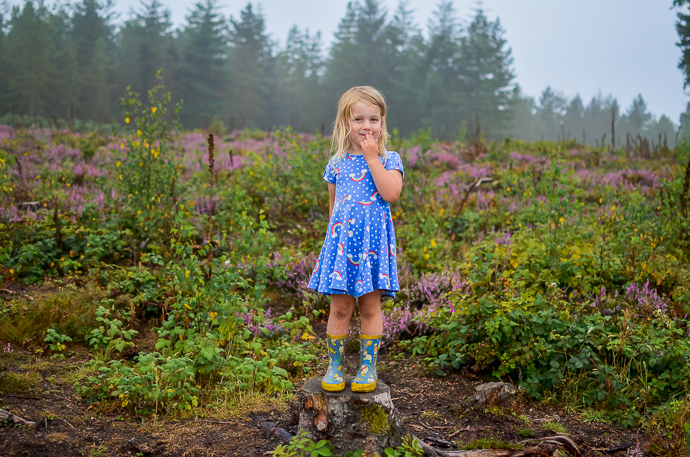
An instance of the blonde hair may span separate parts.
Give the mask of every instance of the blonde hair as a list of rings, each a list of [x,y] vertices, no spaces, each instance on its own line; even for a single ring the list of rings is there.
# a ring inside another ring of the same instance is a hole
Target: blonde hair
[[[387,131],[385,118],[386,114],[386,103],[382,94],[377,90],[370,86],[356,86],[346,91],[341,97],[339,101],[337,115],[334,123],[333,134],[331,140],[331,150],[336,163],[342,159],[353,146],[350,136],[350,124],[352,117],[352,106],[358,102],[363,102],[379,108],[381,115],[381,134],[378,141],[380,157],[386,157],[386,145],[388,144],[390,137]]]

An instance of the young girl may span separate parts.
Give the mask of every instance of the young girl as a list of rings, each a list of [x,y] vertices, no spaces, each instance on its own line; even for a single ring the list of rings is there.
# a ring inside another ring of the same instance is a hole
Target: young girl
[[[377,380],[376,361],[383,330],[381,307],[381,296],[394,297],[399,288],[396,261],[396,243],[389,203],[398,200],[402,187],[403,167],[399,154],[385,150],[389,138],[386,128],[386,105],[382,94],[368,85],[350,88],[340,99],[332,139],[333,155],[326,167],[323,177],[328,183],[330,201],[328,229],[324,243],[308,286],[321,293],[332,297],[327,329],[329,367],[321,386],[325,391],[341,392],[345,387],[343,370],[344,344],[349,331],[349,323],[357,300],[361,319],[360,340],[360,368],[351,385],[352,392],[369,392],[375,389]]]

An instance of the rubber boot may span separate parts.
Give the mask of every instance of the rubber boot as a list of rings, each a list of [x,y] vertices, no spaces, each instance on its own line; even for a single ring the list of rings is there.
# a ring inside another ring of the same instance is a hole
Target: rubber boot
[[[327,339],[329,362],[329,366],[327,372],[322,381],[322,389],[329,392],[339,392],[344,390],[345,386],[345,382],[343,374],[343,368],[345,349],[345,343],[347,334],[338,336],[327,334]]]
[[[355,378],[351,384],[351,388],[353,392],[370,392],[375,390],[378,377],[376,367],[377,357],[382,335],[373,336],[360,334],[360,368]]]

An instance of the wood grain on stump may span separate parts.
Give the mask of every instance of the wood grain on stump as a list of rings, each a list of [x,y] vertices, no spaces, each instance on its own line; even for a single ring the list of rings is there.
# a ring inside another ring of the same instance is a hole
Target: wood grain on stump
[[[313,378],[303,385],[300,393],[299,412],[299,432],[306,431],[312,440],[328,439],[334,446],[338,455],[363,449],[372,453],[382,454],[386,447],[396,447],[401,444],[403,436],[408,433],[392,402],[389,387],[379,380],[376,389],[369,393],[353,393],[350,386],[354,376],[345,376],[346,388],[341,392],[326,392],[321,387],[322,377]]]

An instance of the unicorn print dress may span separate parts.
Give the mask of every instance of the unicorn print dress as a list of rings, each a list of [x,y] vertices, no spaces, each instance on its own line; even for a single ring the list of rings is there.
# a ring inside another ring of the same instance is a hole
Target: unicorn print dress
[[[378,289],[382,289],[382,296],[394,297],[399,288],[396,259],[396,241],[389,203],[380,196],[363,155],[348,155],[336,163],[333,157],[327,165],[323,177],[327,182],[336,184],[336,199],[323,246],[309,282],[308,287],[326,295],[335,294],[346,294],[358,297]],[[386,158],[378,157],[386,170],[399,170],[404,175],[402,162],[398,153],[387,151]]]

